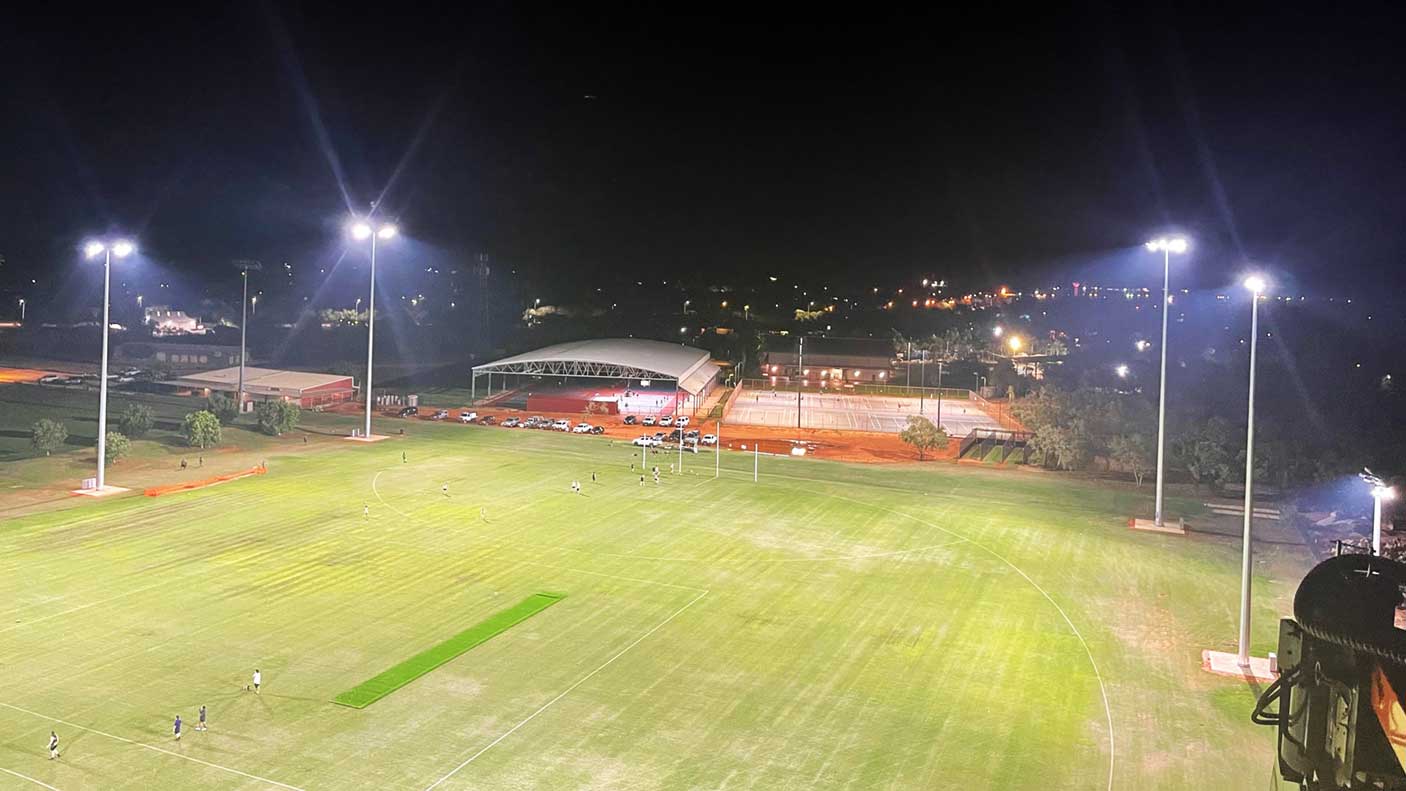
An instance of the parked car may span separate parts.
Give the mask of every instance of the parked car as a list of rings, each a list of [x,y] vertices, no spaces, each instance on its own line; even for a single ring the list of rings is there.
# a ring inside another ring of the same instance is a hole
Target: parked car
[[[482,418],[480,422],[481,425],[492,425],[497,421],[491,414]]]
[[[690,430],[685,433],[685,439],[696,440],[700,437],[700,433],[698,430]]]
[[[462,423],[474,423],[478,418],[476,411],[460,411],[459,418]]]
[[[578,424],[572,429],[573,433],[583,434],[591,432],[592,426],[588,423],[583,422]]]
[[[681,416],[676,420],[676,425],[682,427],[687,427],[690,423],[690,416]]]
[[[656,420],[654,416],[647,416],[643,418],[642,423],[643,426],[653,426],[656,424]]]
[[[500,424],[504,427],[510,428],[517,427],[521,421],[516,417],[508,417]]]
[[[552,429],[560,431],[570,431],[572,427],[570,421],[565,419],[558,419],[552,423]]]
[[[641,436],[632,441],[632,445],[643,447],[650,447],[653,443],[652,438],[648,436]]]
[[[70,385],[83,385],[85,380],[81,377],[70,377],[65,379],[60,383]]]
[[[431,417],[432,420],[446,420],[449,416],[449,411],[445,409],[438,409]]]
[[[591,428],[590,433],[595,435],[599,435],[604,434],[605,431],[604,426],[596,425]]]
[[[713,434],[704,434],[701,439],[702,444],[710,446],[716,445],[718,441],[717,437]]]
[[[666,427],[672,425],[673,419],[672,417],[667,415],[658,419],[657,425]]]
[[[136,377],[126,375],[122,375],[117,378],[117,384],[128,384],[136,382]]]
[[[130,368],[121,372],[121,376],[130,377],[138,377],[143,376],[146,372],[138,368]]]
[[[61,384],[67,382],[67,377],[59,375],[49,375],[43,377],[38,380],[40,384]]]
[[[623,425],[635,425],[638,421],[635,415],[627,415],[623,420]]]

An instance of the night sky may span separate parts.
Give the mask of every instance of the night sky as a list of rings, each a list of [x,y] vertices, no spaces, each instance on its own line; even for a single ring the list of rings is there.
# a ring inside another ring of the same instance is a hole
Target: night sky
[[[369,8],[235,2],[185,10],[27,16],[11,11],[0,40],[0,253],[9,261],[0,278],[71,267],[83,236],[110,228],[136,234],[148,255],[187,273],[226,272],[231,258],[316,262],[337,256],[346,213],[378,198],[412,238],[457,261],[483,250],[528,272],[573,283],[643,271],[708,270],[724,278],[767,272],[822,276],[853,285],[932,272],[978,286],[1045,284],[1092,268],[1118,280],[1127,250],[1162,228],[1183,228],[1198,242],[1190,278],[1206,285],[1224,282],[1247,258],[1266,263],[1300,288],[1365,293],[1402,285],[1405,85],[1400,32],[1386,5],[1345,11],[1323,4],[1230,11],[1222,3],[1195,11],[1158,6],[1144,14],[1086,6],[1037,17],[1011,7],[994,19],[947,11],[874,20],[817,18],[819,6],[781,15],[742,8],[702,17],[409,5]]]

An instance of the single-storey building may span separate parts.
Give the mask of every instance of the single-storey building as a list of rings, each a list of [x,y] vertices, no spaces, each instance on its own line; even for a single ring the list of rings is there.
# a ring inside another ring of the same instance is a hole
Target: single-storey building
[[[302,407],[307,408],[351,400],[355,397],[356,391],[352,376],[271,369],[246,366],[244,370],[244,392],[249,400],[282,400],[296,402]],[[236,366],[182,376],[165,384],[189,389],[205,397],[218,391],[232,397],[238,392],[240,368]]]

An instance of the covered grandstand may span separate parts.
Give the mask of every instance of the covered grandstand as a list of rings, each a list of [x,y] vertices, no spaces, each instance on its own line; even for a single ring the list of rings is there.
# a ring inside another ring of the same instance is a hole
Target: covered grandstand
[[[694,412],[718,380],[720,370],[705,350],[673,343],[638,339],[602,339],[561,343],[472,367],[472,393],[476,403],[480,394],[500,405],[509,398],[525,409],[541,411],[595,411],[603,413],[664,414]]]

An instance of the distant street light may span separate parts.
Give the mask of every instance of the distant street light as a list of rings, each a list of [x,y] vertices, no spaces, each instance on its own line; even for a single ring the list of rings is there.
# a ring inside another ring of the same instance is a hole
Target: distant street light
[[[111,260],[114,255],[120,259],[129,256],[135,249],[134,244],[127,240],[120,239],[108,242],[94,240],[87,243],[84,248],[85,256],[90,260],[100,255],[104,256],[104,271],[102,334],[102,354],[100,370],[100,391],[99,420],[97,438],[97,491],[101,492],[105,487],[105,464],[109,329],[110,325],[109,310]]]
[[[241,270],[242,288],[241,317],[241,332],[240,355],[237,397],[237,411],[242,414],[245,393],[244,380],[247,352],[246,340],[247,316],[244,311],[249,303],[248,292],[248,274],[250,270],[261,271],[261,263],[249,260],[235,261],[234,266]]]
[[[26,300],[23,298],[19,298],[18,301],[19,307],[21,311],[21,322],[25,321],[26,304]]]
[[[1000,325],[996,325],[993,329],[993,335],[998,338],[1003,335],[1004,329]]]
[[[143,295],[139,295],[136,297],[138,305],[140,311],[143,307],[143,302],[144,298]]]
[[[749,316],[750,306],[749,304],[744,304],[744,321],[749,320]]]
[[[395,224],[385,223],[374,229],[366,220],[353,221],[349,230],[354,239],[360,241],[371,238],[370,257],[370,292],[368,302],[368,361],[365,382],[365,396],[366,402],[364,436],[369,439],[371,435],[371,421],[373,400],[372,387],[372,380],[374,356],[374,309],[377,239],[390,240],[399,233]]]
[[[1183,237],[1164,237],[1147,242],[1145,246],[1149,252],[1161,251],[1164,255],[1164,279],[1162,313],[1161,357],[1159,381],[1159,407],[1154,522],[1156,526],[1163,526],[1164,457],[1165,443],[1166,385],[1166,375],[1168,336],[1168,317],[1171,300],[1169,269],[1170,253],[1182,254],[1186,252],[1189,246],[1188,240]]]
[[[250,299],[251,305],[251,314],[252,312],[255,316],[257,312],[257,295],[256,295]]]
[[[1242,570],[1238,664],[1243,668],[1249,668],[1251,569],[1252,554],[1251,538],[1253,499],[1253,463],[1255,378],[1257,340],[1257,319],[1260,296],[1267,286],[1265,279],[1258,275],[1251,275],[1244,280],[1242,285],[1252,293],[1252,318],[1250,347],[1246,461],[1243,534],[1242,539]]]
[[[1008,339],[1008,344],[1012,352],[1018,352],[1021,350],[1023,343],[1019,336],[1013,336]]]

